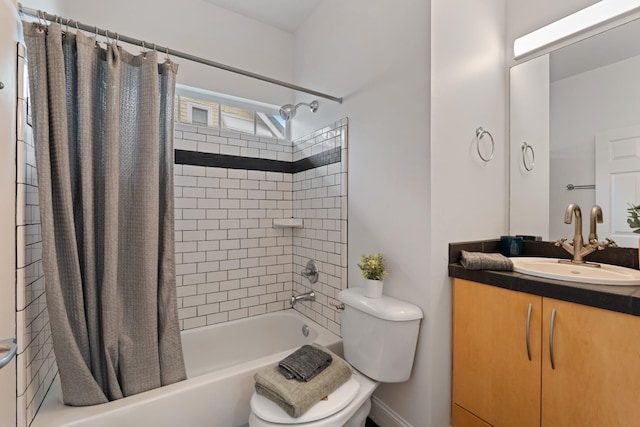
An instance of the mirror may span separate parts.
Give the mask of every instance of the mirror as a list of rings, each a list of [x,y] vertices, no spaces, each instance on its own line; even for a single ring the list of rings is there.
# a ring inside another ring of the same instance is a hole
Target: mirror
[[[572,202],[581,206],[583,222],[582,233],[585,240],[589,233],[589,216],[592,205],[602,206],[604,223],[598,225],[599,241],[611,236],[622,247],[638,247],[638,236],[627,224],[628,204],[640,204],[640,20],[635,20],[512,67],[510,77],[510,233],[541,236],[545,240],[554,241],[562,237],[572,240],[575,224],[564,225],[565,208]]]

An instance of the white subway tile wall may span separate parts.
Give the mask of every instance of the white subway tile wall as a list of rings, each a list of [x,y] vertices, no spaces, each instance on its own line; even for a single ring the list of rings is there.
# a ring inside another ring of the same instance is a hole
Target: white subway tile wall
[[[17,248],[16,267],[16,326],[19,349],[17,357],[17,393],[18,397],[17,426],[26,427],[31,423],[49,388],[57,372],[57,367],[53,350],[44,290],[44,280],[42,264],[42,245],[34,144],[32,128],[28,123],[27,110],[27,82],[21,77],[22,86],[18,88],[18,109],[23,113],[18,115],[19,120],[18,124],[16,198],[16,244]],[[19,48],[19,64],[18,69],[26,73],[24,66],[24,50]]]
[[[291,290],[292,270],[292,235],[290,229],[272,229],[272,218],[291,217],[292,210],[291,174],[185,165],[175,165],[176,248],[176,267],[178,304],[181,329],[188,329],[284,309]]]
[[[299,160],[334,149],[341,149],[340,162],[325,165],[294,174],[293,181],[293,212],[294,217],[303,219],[304,229],[294,229],[293,237],[294,269],[296,273],[302,271],[309,259],[315,259],[320,273],[317,283],[312,284],[299,273],[293,275],[294,282],[293,287],[296,293],[308,292],[312,288],[316,295],[316,302],[303,302],[296,304],[296,309],[305,315],[340,336],[340,312],[331,305],[340,303],[336,299],[339,292],[347,286],[347,124],[347,118],[294,141],[294,160]]]
[[[302,287],[299,273],[308,256],[317,257],[321,273],[317,286],[318,302],[312,305],[302,304],[297,306],[304,314],[339,334],[339,316],[328,303],[335,302],[336,294],[346,283],[346,217],[346,167],[346,134],[347,120],[344,119],[295,142],[259,137],[183,124],[175,124],[175,149],[293,162],[343,146],[341,162],[318,167],[298,174],[200,166],[175,165],[176,261],[178,304],[181,329],[189,329],[290,308],[288,303],[295,282]],[[297,217],[305,217],[304,229],[273,228],[273,219]]]

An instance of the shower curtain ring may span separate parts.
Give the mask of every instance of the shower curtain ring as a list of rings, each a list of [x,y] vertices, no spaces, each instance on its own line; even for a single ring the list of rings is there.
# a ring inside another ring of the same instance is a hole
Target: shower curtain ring
[[[63,18],[58,15],[55,15],[54,18],[54,22],[59,25],[60,25],[61,29],[61,35],[63,39],[66,38],[66,32],[63,26]]]
[[[97,26],[94,26],[94,48],[99,48],[100,46],[98,39],[97,40],[98,34],[98,30]]]
[[[166,47],[166,61],[171,61],[170,58],[169,53],[169,49],[170,48]]]
[[[44,20],[44,12],[40,10],[36,11],[36,16],[38,20],[38,24],[40,26],[35,28],[38,33],[44,33],[47,27],[46,20]]]

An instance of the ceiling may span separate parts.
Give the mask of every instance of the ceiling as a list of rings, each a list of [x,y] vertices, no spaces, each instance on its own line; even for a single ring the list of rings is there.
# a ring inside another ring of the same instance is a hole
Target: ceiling
[[[323,0],[203,0],[209,3],[259,21],[291,33],[293,33],[299,28],[301,24]]]

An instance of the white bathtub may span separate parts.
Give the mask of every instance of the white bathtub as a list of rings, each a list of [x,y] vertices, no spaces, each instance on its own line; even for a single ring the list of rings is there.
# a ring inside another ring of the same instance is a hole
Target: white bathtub
[[[182,332],[182,337],[188,380],[108,403],[89,407],[70,407],[62,404],[60,382],[56,378],[31,426],[34,427],[72,426],[103,427],[153,426],[192,427],[233,427],[245,425],[248,421],[250,410],[249,401],[254,387],[253,374],[258,368],[278,361],[303,344],[317,342],[328,347],[338,354],[342,354],[342,341],[339,337],[293,310],[288,310]],[[303,325],[308,325],[310,332],[306,338],[302,332]]]

